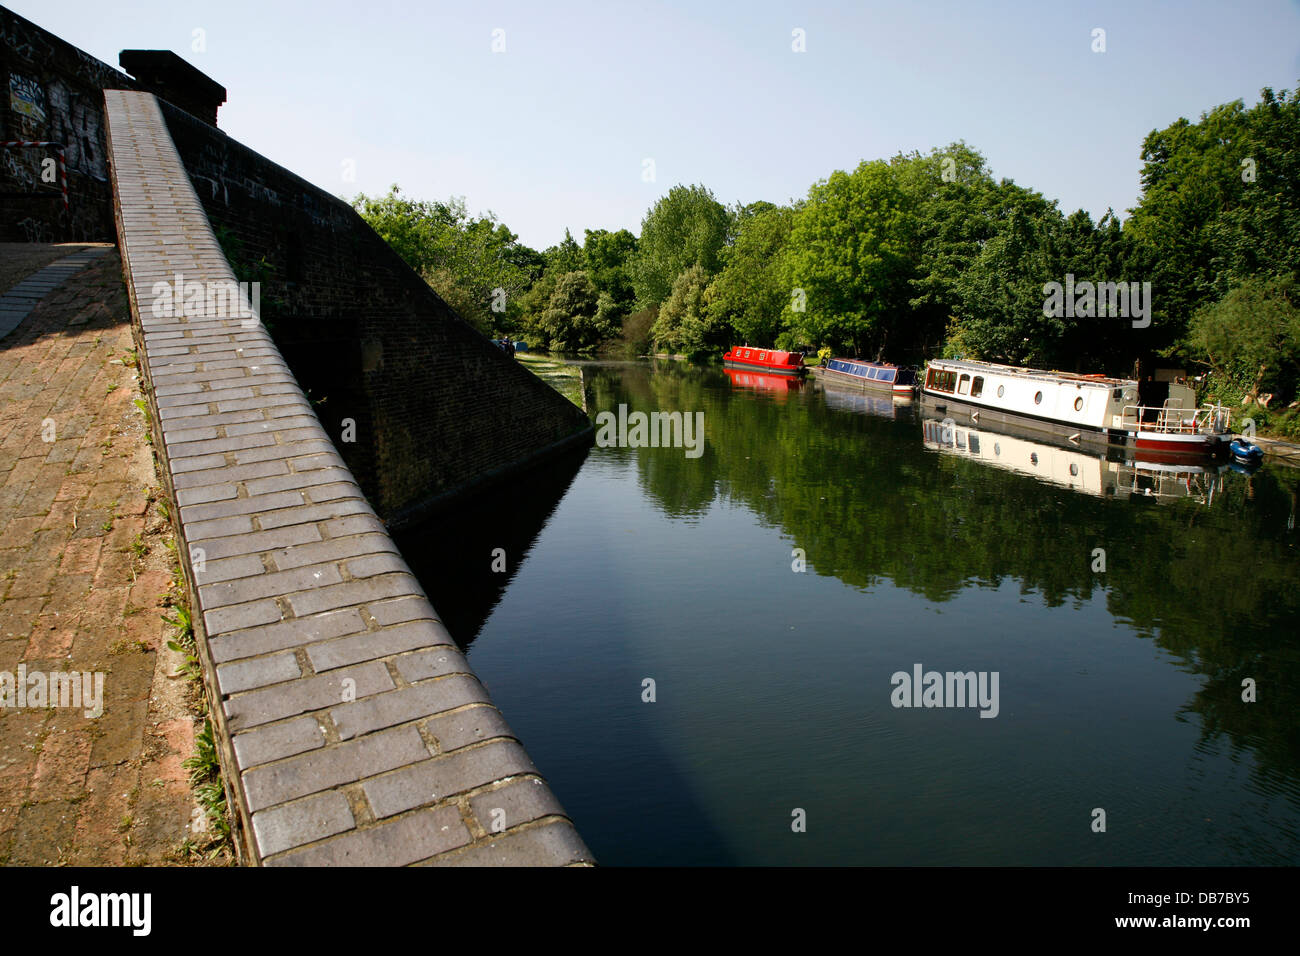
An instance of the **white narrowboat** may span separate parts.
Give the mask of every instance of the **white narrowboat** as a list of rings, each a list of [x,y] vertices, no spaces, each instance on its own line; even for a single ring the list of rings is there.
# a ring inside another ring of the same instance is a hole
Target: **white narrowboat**
[[[1136,380],[1064,372],[1036,370],[981,362],[942,359],[930,361],[920,387],[923,406],[942,413],[962,415],[975,423],[1014,423],[1079,444],[1129,444],[1151,458],[1166,457],[1170,460],[1221,454],[1231,439],[1227,409],[1211,405],[1197,408],[1194,390],[1180,382],[1149,382],[1141,386]]]

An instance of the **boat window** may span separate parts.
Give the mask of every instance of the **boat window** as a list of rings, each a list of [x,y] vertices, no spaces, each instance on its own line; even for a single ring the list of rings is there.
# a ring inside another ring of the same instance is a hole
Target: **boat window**
[[[963,395],[968,394],[970,382],[970,376],[966,374],[962,374],[958,381],[957,393]]]
[[[972,382],[971,391],[972,397],[978,397],[982,394],[982,390],[984,382],[984,378],[981,376],[975,376]]]
[[[997,396],[1000,398],[1004,396],[1005,390],[1005,385],[999,384],[997,391]]]
[[[980,444],[978,435],[974,433],[971,433],[968,438],[969,449],[972,454],[979,455],[980,453]]]
[[[894,380],[895,374],[895,369],[881,369],[879,372],[878,377],[881,381],[890,382]]]
[[[869,379],[874,379],[877,377],[875,368],[870,368],[870,367],[866,369],[866,373],[865,377]]]
[[[928,370],[927,381],[927,387],[937,391],[947,392],[951,393],[954,389],[956,378],[956,373],[952,371],[942,370],[932,368]]]
[[[1076,397],[1074,404],[1074,409],[1077,411],[1082,411],[1084,404],[1084,400],[1082,396],[1078,396],[1080,397]]]
[[[765,360],[767,355],[766,351],[760,351],[759,355],[759,359],[761,360]]]
[[[1035,395],[1034,400],[1035,404],[1041,404],[1042,399],[1043,395],[1042,391],[1038,391]]]

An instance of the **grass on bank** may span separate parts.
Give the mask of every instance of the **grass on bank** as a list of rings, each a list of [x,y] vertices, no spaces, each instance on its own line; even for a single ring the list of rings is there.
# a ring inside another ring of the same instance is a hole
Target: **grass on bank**
[[[515,356],[518,361],[562,395],[579,407],[583,408],[582,391],[582,377],[580,368],[543,353],[521,352]]]

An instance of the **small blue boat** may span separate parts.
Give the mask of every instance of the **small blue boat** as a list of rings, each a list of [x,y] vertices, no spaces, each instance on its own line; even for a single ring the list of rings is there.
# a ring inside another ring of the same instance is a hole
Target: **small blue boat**
[[[1229,449],[1234,459],[1245,464],[1256,464],[1262,461],[1263,451],[1259,446],[1240,437],[1239,437],[1230,442]]]

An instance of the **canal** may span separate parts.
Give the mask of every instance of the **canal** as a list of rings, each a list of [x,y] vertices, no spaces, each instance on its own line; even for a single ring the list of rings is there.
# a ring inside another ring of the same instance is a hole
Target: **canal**
[[[1300,572],[1295,524],[1300,472],[1269,466],[1254,474],[1160,472],[998,433],[927,421],[918,409],[809,383],[797,388],[669,362],[585,365],[589,411],[703,412],[704,450],[695,458],[679,447],[599,447],[559,462],[399,542],[455,637],[603,865],[1174,865],[1294,864],[1300,861]]]

